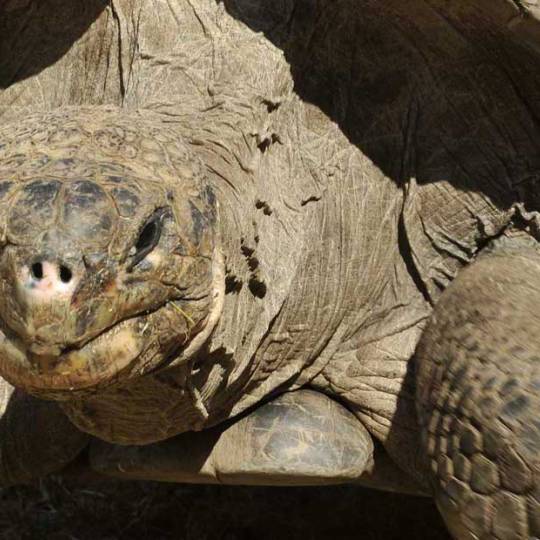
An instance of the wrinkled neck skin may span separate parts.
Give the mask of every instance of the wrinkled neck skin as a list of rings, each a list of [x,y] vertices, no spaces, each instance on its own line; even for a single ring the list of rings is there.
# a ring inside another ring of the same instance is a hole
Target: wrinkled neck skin
[[[280,245],[272,240],[272,234],[257,225],[261,215],[267,217],[258,207],[262,205],[259,198],[251,210],[231,192],[223,191],[216,185],[216,190],[219,203],[219,224],[225,274],[225,294],[219,319],[209,340],[194,358],[191,381],[201,405],[208,416],[205,420],[203,426],[214,424],[242,411],[270,395],[279,385],[284,390],[292,385],[291,377],[300,376],[302,369],[309,361],[307,357],[293,374],[285,365],[267,366],[263,355],[265,349],[272,340],[276,325],[287,312],[287,303],[291,296],[291,288],[295,286],[295,272],[302,263],[302,247],[306,239],[304,230],[294,231],[293,241]],[[289,339],[286,348],[299,345]],[[286,222],[293,216],[287,216]]]

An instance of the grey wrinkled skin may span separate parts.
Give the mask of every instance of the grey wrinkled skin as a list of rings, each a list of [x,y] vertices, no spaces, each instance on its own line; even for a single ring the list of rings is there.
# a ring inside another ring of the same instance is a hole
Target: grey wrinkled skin
[[[175,0],[162,5],[136,0],[69,2],[62,0],[8,0],[0,4],[0,369],[10,406],[11,384],[32,397],[23,408],[30,419],[53,406],[49,421],[14,430],[15,413],[0,428],[1,483],[24,481],[60,468],[76,456],[92,434],[91,462],[97,470],[127,477],[167,480],[299,484],[357,481],[389,489],[432,493],[455,538],[526,538],[538,536],[536,363],[538,356],[538,206],[540,50],[536,7],[508,0],[380,2],[297,0],[268,3],[243,0]],[[37,440],[59,414],[58,432],[33,455],[4,452],[11,438]],[[55,295],[42,282],[53,272],[59,280]]]

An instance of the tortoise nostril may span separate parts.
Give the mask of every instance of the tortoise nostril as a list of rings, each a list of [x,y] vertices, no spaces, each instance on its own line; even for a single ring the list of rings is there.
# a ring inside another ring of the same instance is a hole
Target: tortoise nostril
[[[29,273],[32,280],[39,282],[48,283],[51,285],[63,283],[64,284],[69,284],[73,279],[73,271],[67,266],[62,264],[38,261],[32,264],[29,269]]]
[[[35,262],[31,267],[31,273],[32,277],[40,281],[43,277],[43,266],[41,262]]]
[[[68,268],[65,266],[61,265],[59,273],[61,281],[64,283],[68,283],[71,281],[72,277],[72,271]]]

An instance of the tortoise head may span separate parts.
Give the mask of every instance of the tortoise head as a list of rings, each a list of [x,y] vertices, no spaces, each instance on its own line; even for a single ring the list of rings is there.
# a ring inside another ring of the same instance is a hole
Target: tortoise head
[[[63,399],[73,394],[158,369],[207,338],[220,308],[221,263],[216,244],[216,204],[201,165],[174,131],[150,119],[105,109],[71,110],[33,115],[16,124],[3,126],[0,132],[0,213],[1,227],[0,284],[0,374],[15,385],[42,396]]]

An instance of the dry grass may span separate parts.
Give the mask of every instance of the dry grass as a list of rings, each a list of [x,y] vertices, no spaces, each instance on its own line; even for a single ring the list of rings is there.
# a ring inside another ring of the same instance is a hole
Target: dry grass
[[[91,483],[85,487],[70,485],[69,480],[52,478],[37,485],[0,490],[0,539],[5,540],[24,540],[28,539],[69,540],[171,539],[180,540],[270,540],[368,539],[396,539],[449,540],[432,502],[428,499],[394,495],[348,486],[317,488],[256,488],[217,486],[193,486],[144,482],[121,482]]]

